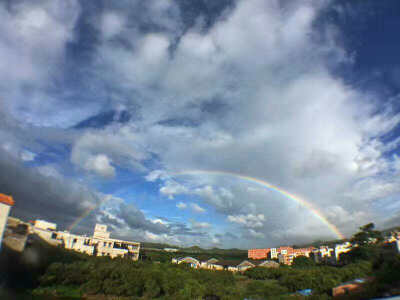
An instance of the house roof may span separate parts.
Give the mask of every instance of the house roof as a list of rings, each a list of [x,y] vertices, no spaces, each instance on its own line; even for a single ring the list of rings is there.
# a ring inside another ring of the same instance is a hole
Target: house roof
[[[220,260],[213,264],[224,266],[229,266],[233,267],[237,266],[242,263],[242,261],[232,260]]]
[[[263,260],[265,261],[258,262],[258,266],[266,266],[270,265],[279,266],[279,263],[275,261],[271,260]],[[252,263],[254,263],[253,261]]]
[[[0,203],[7,204],[5,205],[13,206],[14,204],[14,200],[13,200],[12,196],[10,196],[3,194],[0,193]]]
[[[241,262],[238,266],[243,266],[250,265],[254,267],[256,265],[254,264],[250,261],[249,260],[245,260]]]

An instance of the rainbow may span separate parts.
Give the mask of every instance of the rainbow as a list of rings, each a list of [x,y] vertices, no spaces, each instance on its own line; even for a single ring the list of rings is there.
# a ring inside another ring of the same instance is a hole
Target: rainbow
[[[207,175],[228,176],[236,178],[257,184],[263,187],[276,192],[293,201],[299,204],[305,208],[309,211],[318,219],[329,228],[331,232],[335,234],[339,239],[345,239],[345,237],[339,230],[336,226],[327,220],[327,219],[314,205],[298,196],[288,192],[266,181],[256,178],[235,173],[222,171],[208,170],[189,170],[187,171],[182,171],[173,173],[171,174],[176,176],[183,175]]]
[[[309,211],[318,219],[324,224],[340,239],[345,239],[345,237],[339,230],[335,225],[328,221],[326,217],[315,207],[309,202],[305,200],[300,197],[282,189],[266,181],[256,178],[235,173],[222,171],[208,170],[190,170],[186,171],[182,171],[178,172],[170,173],[172,176],[193,175],[207,175],[228,176],[247,181],[253,183],[257,184],[263,187],[276,192],[293,201],[299,204],[305,208]],[[68,231],[70,231],[74,228],[85,218],[93,211],[102,205],[106,200],[104,200],[94,206],[90,207],[84,211],[84,213],[80,216],[68,227]]]
[[[95,205],[89,207],[67,228],[67,231],[71,231],[84,219],[92,212],[98,208],[104,203],[109,200],[108,199],[107,197],[103,197],[103,200],[100,201]]]
[[[101,205],[95,205],[97,206],[92,206],[86,209],[83,214],[78,217],[67,229],[67,231],[71,231],[85,218],[93,211]]]

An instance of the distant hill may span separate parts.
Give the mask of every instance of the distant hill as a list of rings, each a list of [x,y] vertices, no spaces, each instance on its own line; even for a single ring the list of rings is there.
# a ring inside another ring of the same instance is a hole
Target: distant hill
[[[141,247],[144,248],[162,249],[167,248],[173,248],[180,249],[180,247],[178,246],[172,245],[161,243],[142,242],[141,242]]]

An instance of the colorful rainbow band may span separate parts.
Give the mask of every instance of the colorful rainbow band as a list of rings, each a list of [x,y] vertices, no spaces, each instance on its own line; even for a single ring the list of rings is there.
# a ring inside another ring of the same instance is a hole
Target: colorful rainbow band
[[[314,215],[318,219],[324,224],[340,239],[345,239],[345,237],[339,230],[335,225],[328,221],[326,217],[317,209],[309,202],[272,184],[260,179],[235,173],[221,171],[189,170],[187,171],[183,171],[171,173],[169,174],[177,176],[182,175],[207,175],[229,176],[240,179],[260,185],[267,189],[272,190],[297,203],[304,207]],[[89,208],[80,216],[69,226],[68,231],[70,231],[73,229],[85,218],[93,211],[99,207],[105,201],[103,201],[98,204],[94,206]]]
[[[267,189],[272,190],[295,202],[299,204],[305,208],[309,211],[318,219],[324,224],[340,239],[345,239],[345,237],[339,230],[335,225],[328,221],[326,217],[316,208],[309,202],[270,183],[260,179],[235,173],[220,171],[210,170],[212,171],[198,170],[189,170],[187,171],[182,171],[171,174],[176,175],[197,175],[208,174],[222,176],[229,176],[240,179],[255,183],[262,186]]]

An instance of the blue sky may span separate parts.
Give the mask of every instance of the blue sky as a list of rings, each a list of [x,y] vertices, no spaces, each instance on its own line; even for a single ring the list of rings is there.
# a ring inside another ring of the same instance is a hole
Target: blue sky
[[[61,230],[67,228],[90,208],[91,213],[74,228],[73,232],[90,233],[96,221],[107,224],[115,236],[143,241],[164,242],[173,244],[247,248],[302,243],[317,239],[336,238],[336,234],[308,209],[276,192],[237,177],[206,172],[233,173],[263,180],[301,197],[312,205],[327,220],[347,237],[360,226],[372,221],[382,228],[400,224],[399,192],[400,98],[400,42],[398,38],[400,4],[396,0],[334,1],[265,1],[259,0],[233,1],[158,1],[113,1],[44,0],[34,1],[0,1],[0,192],[12,194],[17,202],[11,214],[26,219],[41,218],[58,223]],[[199,173],[186,173],[193,170],[204,171]]]

